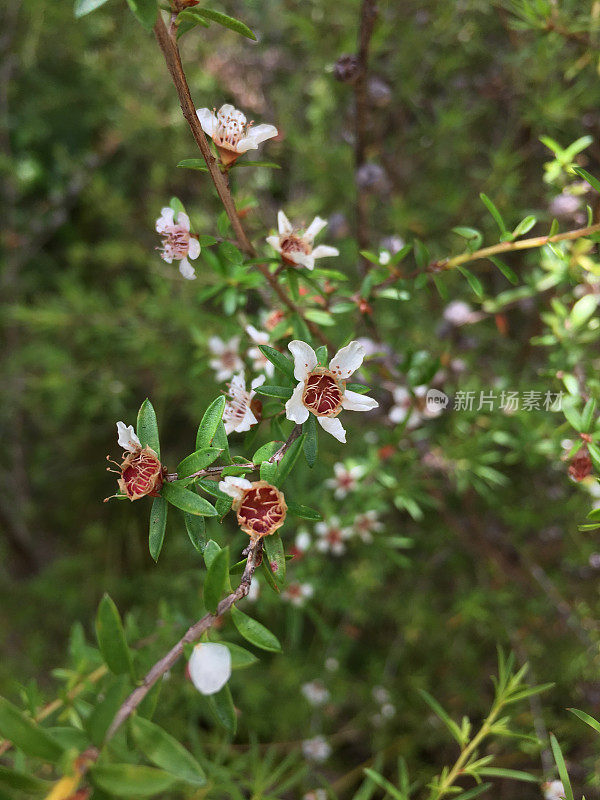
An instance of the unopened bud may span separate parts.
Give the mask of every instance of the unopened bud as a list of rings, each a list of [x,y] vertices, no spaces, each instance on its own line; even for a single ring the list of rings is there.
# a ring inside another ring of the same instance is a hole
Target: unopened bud
[[[334,66],[333,73],[336,80],[346,83],[354,83],[359,76],[361,69],[358,57],[354,54],[344,54],[337,59]]]

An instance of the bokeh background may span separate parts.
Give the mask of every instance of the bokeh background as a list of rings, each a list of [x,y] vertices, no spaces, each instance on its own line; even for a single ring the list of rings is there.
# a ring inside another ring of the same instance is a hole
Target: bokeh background
[[[443,319],[448,304],[430,283],[395,302],[380,300],[374,310],[384,344],[403,364],[395,376],[375,362],[371,373],[382,410],[365,425],[351,424],[348,447],[328,440],[314,474],[301,469],[292,486],[297,498],[333,515],[355,514],[371,496],[386,526],[372,545],[353,543],[340,559],[311,550],[289,567],[294,580],[311,583],[315,595],[299,609],[263,588],[251,611],[281,637],[285,652],[234,678],[234,697],[243,714],[235,751],[214,731],[198,732],[196,697],[163,691],[160,716],[184,737],[207,741],[243,782],[255,767],[248,742],[303,761],[299,743],[315,735],[326,735],[334,753],[282,796],[299,796],[315,785],[314,771],[346,797],[361,779],[356,767],[374,758],[384,772],[401,753],[418,779],[433,774],[455,758],[455,748],[416,693],[419,686],[433,693],[455,717],[481,717],[489,703],[498,643],[531,663],[533,678],[555,686],[519,711],[522,730],[559,735],[576,785],[593,797],[599,786],[597,739],[565,711],[569,705],[600,712],[597,536],[576,530],[592,505],[591,484],[575,485],[568,476],[560,441],[575,435],[561,415],[542,412],[447,414],[406,432],[389,422],[390,389],[447,367],[444,391],[495,387],[560,391],[557,370],[577,370],[594,385],[599,341],[593,328],[585,343],[539,347],[555,298],[570,304],[597,267],[595,249],[586,242],[560,268],[538,250],[510,260],[526,289],[494,305],[491,299],[511,289],[501,274],[478,264],[489,305],[479,303],[460,274],[447,279],[449,298],[466,300],[482,318],[459,329]],[[238,334],[243,301],[228,314],[209,291],[216,280],[209,256],[200,258],[196,283],[185,283],[159,259],[154,221],[172,194],[182,199],[198,231],[215,234],[218,206],[205,174],[175,167],[179,160],[197,155],[156,44],[136,23],[125,4],[111,0],[100,11],[76,22],[69,2],[14,0],[3,4],[0,82],[3,216],[0,513],[0,679],[3,694],[14,698],[25,684],[46,700],[58,693],[73,624],[93,641],[93,616],[102,593],[108,590],[125,614],[134,639],[167,625],[166,641],[199,611],[201,558],[172,519],[159,565],[147,555],[147,509],[142,504],[102,503],[115,488],[103,458],[116,453],[115,420],[133,421],[140,402],[149,395],[158,413],[166,463],[173,466],[190,450],[201,413],[221,389],[208,365],[208,337]],[[362,188],[369,194],[371,250],[420,237],[434,258],[458,251],[457,224],[478,227],[491,242],[498,234],[478,195],[487,192],[513,225],[532,212],[547,231],[566,180],[544,181],[544,165],[554,157],[539,137],[551,136],[564,147],[585,134],[592,139],[577,161],[592,172],[600,172],[597,2],[540,3],[538,18],[514,13],[537,5],[471,0],[381,3],[370,64],[369,164]],[[274,122],[282,134],[262,152],[282,168],[237,170],[234,188],[249,231],[258,243],[274,227],[278,207],[308,223],[316,213],[331,219],[327,240],[342,251],[335,265],[358,287],[354,240],[353,90],[333,77],[336,58],[355,49],[359,9],[357,0],[228,0],[226,10],[259,33],[255,44],[217,27],[188,34],[182,41],[185,67],[197,106],[232,102],[258,122]],[[324,483],[344,458],[366,466],[366,485],[352,498],[336,499]],[[549,778],[537,746],[523,741],[501,763]],[[585,225],[584,195],[561,210],[562,229]],[[498,782],[495,797],[538,797],[539,787]],[[313,706],[300,687],[317,679],[328,689],[325,705]],[[340,318],[327,333],[339,343],[353,329],[354,319]],[[227,524],[213,536],[243,546],[243,538]],[[393,711],[383,718],[375,687],[385,687]],[[357,334],[374,338],[368,319],[359,318]],[[299,530],[291,521],[284,538],[291,547]],[[540,291],[540,274],[559,278]]]

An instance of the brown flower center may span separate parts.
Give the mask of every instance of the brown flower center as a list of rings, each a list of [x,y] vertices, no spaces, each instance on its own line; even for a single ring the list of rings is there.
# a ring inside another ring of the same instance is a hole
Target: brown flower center
[[[291,254],[300,253],[307,255],[312,252],[312,247],[308,244],[300,237],[294,234],[290,234],[280,239],[280,245],[282,258],[286,263],[297,266],[296,262],[290,258]]]
[[[189,231],[182,227],[176,225],[168,228],[162,235],[163,242],[162,249],[163,256],[172,259],[180,260],[187,256],[189,249],[189,242],[190,238]]]
[[[245,491],[241,499],[237,513],[238,521],[241,528],[253,538],[260,538],[273,533],[284,524],[287,508],[283,493],[273,486],[264,481],[258,481]]]
[[[118,482],[121,490],[132,501],[147,495],[157,496],[162,486],[163,480],[163,468],[157,455],[151,448],[146,447],[136,452],[127,455],[121,465],[121,477]]]
[[[338,415],[342,408],[343,394],[343,388],[329,371],[314,371],[306,378],[302,400],[307,409],[317,416],[334,417]]]

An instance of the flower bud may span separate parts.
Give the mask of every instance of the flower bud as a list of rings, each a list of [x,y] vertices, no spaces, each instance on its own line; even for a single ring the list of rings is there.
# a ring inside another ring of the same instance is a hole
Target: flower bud
[[[333,72],[335,79],[341,82],[348,83],[354,83],[357,79],[360,73],[360,63],[358,57],[354,54],[344,54],[338,58],[334,65]]]

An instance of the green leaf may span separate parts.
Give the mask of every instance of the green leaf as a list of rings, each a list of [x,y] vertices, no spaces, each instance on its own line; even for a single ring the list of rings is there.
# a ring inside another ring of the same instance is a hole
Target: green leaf
[[[168,504],[163,497],[154,497],[150,517],[149,540],[149,550],[151,556],[155,562],[157,561],[163,545],[166,527]]]
[[[26,755],[52,762],[58,761],[63,753],[63,749],[50,735],[5,698],[0,697],[0,736],[11,741],[16,748],[23,751]]]
[[[489,260],[497,267],[508,281],[515,285],[519,283],[519,278],[512,268],[500,259],[494,256],[488,256]]]
[[[41,780],[25,773],[10,769],[4,766],[0,766],[0,789],[10,789],[22,792],[28,795],[47,793],[52,788],[52,784],[47,781]]]
[[[209,171],[205,161],[201,158],[182,159],[177,165],[178,168],[185,168],[192,169],[205,172]]]
[[[261,167],[277,169],[281,169],[280,165],[272,162],[264,161],[247,161],[237,161],[233,164],[231,168],[236,169],[242,167]]]
[[[280,372],[293,381],[295,381],[294,376],[294,367],[292,361],[275,349],[267,345],[258,345],[259,349],[263,354]]]
[[[225,547],[216,554],[208,569],[204,585],[203,595],[205,604],[208,610],[214,614],[217,612],[218,605],[225,591],[229,584],[229,548]]]
[[[106,3],[108,0],[75,0],[74,9],[74,14],[77,19],[90,13]]]
[[[255,389],[256,394],[271,397],[284,399],[288,399],[292,396],[293,388],[274,385],[262,385]]]
[[[149,399],[147,397],[142,404],[138,412],[136,429],[137,435],[141,443],[142,447],[148,446],[160,457],[160,449],[158,425],[155,411]]]
[[[337,324],[336,320],[332,317],[330,313],[317,309],[309,309],[304,312],[304,317],[317,325],[326,326],[333,326]]]
[[[569,319],[570,325],[574,328],[580,327],[587,323],[590,318],[596,311],[598,302],[596,296],[591,294],[588,294],[579,299],[573,306],[569,315]]]
[[[196,451],[209,448],[212,443],[222,418],[226,402],[225,396],[218,396],[208,407],[203,416],[198,429],[196,440]]]
[[[172,482],[164,484],[161,492],[163,496],[168,502],[186,512],[201,516],[217,516],[217,512],[214,506],[205,499],[194,492]]]
[[[126,0],[131,10],[138,20],[146,30],[151,31],[157,19],[158,10],[156,0]]]
[[[464,267],[460,265],[456,267],[467,280],[471,288],[478,298],[482,298],[484,294],[483,287],[479,280],[471,271]]]
[[[130,725],[134,741],[137,747],[146,758],[154,765],[161,768],[175,777],[191,785],[202,786],[207,782],[203,769],[194,757],[172,736],[157,724],[138,717],[131,720]]]
[[[580,167],[572,166],[572,171],[585,180],[597,191],[600,192],[600,181],[592,175],[586,170]]]
[[[232,659],[232,669],[242,669],[257,663],[259,659],[252,653],[239,645],[229,642],[220,642],[223,644],[229,649]]]
[[[218,423],[216,432],[213,441],[213,445],[222,449],[221,459],[227,464],[231,464],[232,462],[229,448],[228,439],[222,420]]]
[[[460,728],[448,715],[437,701],[429,693],[422,689],[419,689],[418,691],[437,716],[442,720],[452,735],[461,746],[464,744],[464,737]]]
[[[237,609],[234,605],[231,610],[232,621],[240,634],[246,639],[257,647],[272,652],[281,652],[281,646],[277,638],[263,625]]]
[[[318,453],[318,439],[317,418],[312,414],[309,415],[306,421],[303,425],[303,432],[305,436],[303,445],[304,453],[308,465],[311,469],[317,461]]]
[[[353,391],[360,394],[363,394],[369,391],[371,387],[362,384],[354,383],[349,383],[345,386],[348,390]]]
[[[177,467],[176,471],[179,479],[181,479],[206,468],[218,458],[221,453],[221,449],[214,447],[206,447],[208,448],[199,449],[182,460]]]
[[[538,778],[523,771],[503,768],[489,767],[481,767],[477,769],[477,774],[488,777],[492,777],[507,778],[527,782],[538,783],[539,779]]]
[[[128,692],[129,682],[126,676],[121,676],[115,680],[104,693],[103,699],[99,700],[89,715],[84,721],[84,727],[92,742],[97,747],[101,747],[104,741],[105,735],[117,712]]]
[[[569,708],[568,710],[577,717],[592,728],[598,733],[600,733],[600,723],[594,718],[585,712],[577,709]]]
[[[278,472],[278,466],[276,462],[266,461],[261,463],[260,470],[260,479],[272,484],[276,481]]]
[[[126,640],[120,615],[115,604],[108,594],[105,594],[99,604],[95,625],[98,644],[105,663],[112,672],[117,675],[128,673],[135,679],[131,656]]]
[[[203,555],[207,569],[210,569],[211,565],[218,554],[221,550],[220,546],[213,540],[211,538],[207,543],[205,547]]]
[[[319,512],[307,506],[289,501],[287,500],[288,512],[294,516],[313,521],[320,521],[324,518]]]
[[[458,795],[455,795],[454,800],[473,800],[473,798],[477,797],[486,792],[489,788],[493,787],[491,783],[483,783],[468,790]]]
[[[196,17],[203,17],[244,36],[253,40],[257,40],[255,34],[242,22],[223,13],[210,9],[199,7],[184,10],[180,13],[178,18],[182,18],[189,19],[191,16]]]
[[[408,795],[403,792],[384,777],[374,770],[370,768],[365,768],[364,771],[368,778],[376,784],[388,794],[392,798],[395,800],[408,800]]]
[[[286,560],[282,541],[278,531],[263,538],[263,543],[269,566],[276,582],[281,585],[285,582],[286,568]]]
[[[565,790],[565,800],[574,800],[573,792],[563,755],[557,740],[555,736],[551,732],[550,736],[550,740],[553,754],[563,786]]]
[[[162,770],[152,767],[127,764],[105,764],[92,767],[89,772],[91,778],[94,785],[110,794],[120,798],[129,798],[150,797],[166,791],[175,783],[176,779],[170,774]]]
[[[225,685],[218,693],[211,695],[206,698],[215,719],[231,736],[235,735],[237,727],[237,717],[230,690],[228,685]]]
[[[582,425],[581,432],[585,433],[589,433],[592,429],[594,422],[594,418],[596,411],[596,401],[590,398],[587,402],[581,414],[581,423]]]
[[[480,197],[482,201],[496,222],[499,228],[502,235],[507,234],[507,230],[502,217],[500,213],[494,204],[488,196],[484,193],[480,193]]]
[[[252,463],[259,464],[266,460],[270,459],[278,450],[283,443],[279,441],[271,441],[262,446],[256,451],[252,457]]]
[[[537,217],[530,215],[521,220],[515,228],[512,235],[515,238],[525,234],[533,228],[537,222]]]
[[[290,446],[287,450],[279,463],[277,478],[277,486],[281,487],[293,468],[296,461],[302,450],[306,435],[302,433]]]
[[[191,514],[184,512],[184,519],[187,532],[191,542],[194,547],[198,552],[202,553],[206,543],[206,525],[204,517]]]
[[[463,226],[458,226],[451,229],[453,232],[467,240],[467,247],[470,252],[473,252],[481,246],[483,239],[481,232],[476,229]]]

